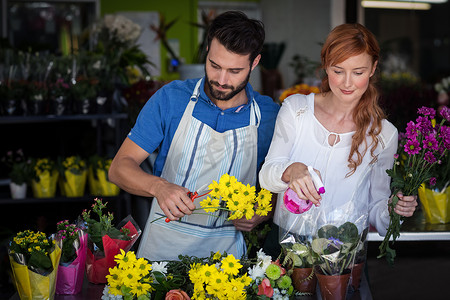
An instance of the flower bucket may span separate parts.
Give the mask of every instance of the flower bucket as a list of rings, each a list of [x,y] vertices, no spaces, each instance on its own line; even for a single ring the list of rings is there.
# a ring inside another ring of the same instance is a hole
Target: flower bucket
[[[60,189],[63,196],[70,197],[80,197],[84,195],[85,188],[87,176],[87,172],[85,169],[80,175],[74,174],[67,169],[64,173],[65,179],[60,177],[59,182]]]
[[[317,278],[313,270],[313,268],[294,268],[291,276],[293,284],[295,288],[298,292],[314,295],[316,291]]]
[[[346,296],[349,282],[351,273],[344,274],[340,275],[325,275],[317,271],[316,274],[319,284],[321,295],[323,300],[339,300],[346,299]]]
[[[27,186],[26,182],[20,185],[19,185],[13,182],[11,182],[10,185],[11,198],[14,199],[22,199],[26,198]]]
[[[61,254],[61,249],[57,243],[52,253],[50,253],[50,258],[52,263],[53,269],[49,274],[43,275],[29,269],[25,263],[19,262],[10,254],[9,256],[15,285],[18,293],[21,300],[35,300],[54,299],[56,287],[56,281],[58,266]]]
[[[116,185],[107,180],[106,175],[106,171],[99,169],[96,170],[96,176],[94,176],[94,172],[91,166],[88,173],[88,179],[89,187],[91,195],[100,196],[116,196],[120,193],[120,188]]]
[[[34,198],[51,198],[55,196],[57,183],[59,175],[59,173],[55,170],[50,174],[49,172],[45,172],[39,176],[39,181],[36,181],[34,178],[31,183]]]
[[[450,207],[449,203],[450,195],[450,189],[448,186],[443,193],[432,191],[423,185],[418,189],[419,197],[420,201],[422,205],[426,222],[431,224],[448,223],[450,222]]]
[[[79,247],[76,251],[77,257],[73,262],[67,265],[59,265],[56,286],[56,294],[76,294],[80,293],[83,284],[87,251],[87,234],[85,233],[80,236],[80,242]]]

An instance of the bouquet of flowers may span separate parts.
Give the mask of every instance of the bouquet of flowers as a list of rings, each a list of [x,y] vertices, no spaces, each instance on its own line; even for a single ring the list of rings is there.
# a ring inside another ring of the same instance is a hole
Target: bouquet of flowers
[[[56,191],[56,187],[59,175],[56,167],[56,163],[52,159],[46,158],[40,158],[38,159],[34,159],[32,163],[33,167],[32,190],[35,198],[49,198],[54,197]]]
[[[261,216],[266,216],[272,209],[271,199],[272,195],[270,191],[262,189],[256,195],[256,188],[253,186],[241,184],[235,177],[225,174],[219,179],[219,182],[213,181],[207,188],[211,190],[207,198],[200,202],[201,207],[207,212],[213,213],[219,210],[224,210],[229,212],[228,220],[233,220],[242,218],[251,219],[255,214]]]
[[[14,281],[21,299],[53,299],[55,293],[57,270],[61,254],[61,241],[56,237],[48,237],[43,233],[26,230],[19,233],[11,240],[8,251],[11,265],[14,277]]]
[[[87,176],[87,169],[86,162],[79,156],[71,156],[63,159],[58,157],[59,179],[59,183],[62,196],[73,197],[80,197],[84,195],[85,187]]]
[[[93,212],[97,215],[98,219],[91,218],[91,211],[83,211],[82,218],[87,223],[88,241],[87,260],[86,264],[88,280],[93,283],[106,283],[106,276],[108,273],[108,269],[115,266],[114,256],[118,254],[121,249],[128,251],[140,235],[141,231],[139,227],[131,216],[127,217],[119,223],[115,228],[112,223],[113,219],[112,213],[103,214],[103,210],[107,203],[103,204],[101,199],[95,198],[92,208]]]
[[[385,238],[379,247],[380,252],[378,258],[385,256],[389,264],[393,265],[396,254],[395,250],[390,248],[389,243],[390,239],[393,239],[392,244],[400,235],[400,230],[403,217],[397,214],[394,209],[399,199],[396,195],[400,190],[405,195],[417,195],[418,189],[424,182],[433,181],[433,177],[432,170],[435,165],[440,164],[450,148],[450,127],[443,124],[450,119],[450,109],[446,106],[439,111],[443,119],[440,124],[436,124],[435,119],[436,111],[431,108],[423,107],[418,109],[419,116],[415,122],[411,121],[407,124],[406,131],[406,140],[404,145],[400,144],[399,150],[401,154],[396,154],[393,168],[386,172],[392,177],[391,190],[394,196],[389,204],[390,210],[390,221]]]
[[[248,271],[249,275],[252,280],[249,294],[253,296],[268,298],[281,299],[289,299],[294,293],[294,289],[290,275],[278,260],[274,261],[260,249],[257,253],[257,260],[256,264],[249,268]]]
[[[60,263],[58,269],[56,288],[56,294],[76,294],[80,292],[83,284],[87,246],[87,233],[78,226],[74,224],[69,224],[69,220],[64,220],[57,223],[57,232],[55,236],[62,241],[62,251]]]
[[[88,182],[91,194],[97,196],[114,196],[118,195],[120,191],[119,187],[109,181],[108,180],[108,173],[112,160],[112,159],[104,157],[98,155],[94,155],[89,158]]]

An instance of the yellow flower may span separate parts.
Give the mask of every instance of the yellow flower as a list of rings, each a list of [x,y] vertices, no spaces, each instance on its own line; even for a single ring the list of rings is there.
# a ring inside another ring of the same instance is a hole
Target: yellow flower
[[[121,291],[121,284],[114,282],[113,285],[109,284],[109,293],[117,296],[118,295],[123,295]]]
[[[200,269],[200,277],[203,282],[208,284],[213,277],[214,274],[218,272],[217,268],[213,265],[203,265]]]
[[[228,256],[222,259],[221,263],[221,267],[226,274],[237,275],[239,271],[240,268],[242,268],[242,266],[236,258],[231,254],[228,255]]]
[[[138,297],[142,295],[146,295],[150,292],[154,290],[151,286],[151,285],[147,283],[143,283],[136,281],[130,285],[131,290],[131,294],[132,293]]]
[[[116,285],[120,285],[122,281],[122,270],[121,270],[117,267],[113,267],[115,268],[109,268],[109,275],[106,275],[106,280],[107,278],[108,285],[112,286]]]
[[[134,264],[135,267],[138,271],[141,276],[146,276],[152,269],[151,264],[149,264],[147,260],[143,258],[140,258],[136,260]]]
[[[208,187],[208,188],[210,191],[211,189],[210,196],[214,198],[220,197],[220,188],[219,184],[215,181],[213,181]]]
[[[136,269],[128,268],[130,269],[126,269],[122,270],[122,284],[127,285],[125,286],[130,286],[136,283],[141,277],[139,274],[139,271]]]
[[[225,296],[223,285],[228,281],[228,277],[225,273],[221,272],[216,272],[213,276],[209,284],[206,288],[207,293],[219,299],[226,299]]]
[[[213,256],[213,260],[219,260],[222,256],[220,252],[221,251],[217,251]]]
[[[216,198],[210,199],[212,198],[208,197],[207,198],[201,201],[200,204],[203,209],[207,212],[213,212],[217,211],[217,207],[219,207],[220,200]]]
[[[136,260],[136,256],[134,252],[130,251],[126,253],[125,252],[123,249],[119,249],[121,253],[116,255],[115,258],[115,262],[117,262],[120,268],[125,269],[132,268],[137,259]]]

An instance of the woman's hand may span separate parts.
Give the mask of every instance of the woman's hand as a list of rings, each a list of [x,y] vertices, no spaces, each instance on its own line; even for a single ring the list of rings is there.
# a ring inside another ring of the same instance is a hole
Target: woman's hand
[[[413,214],[418,204],[417,200],[417,196],[404,196],[402,192],[397,192],[397,196],[399,199],[393,211],[400,215],[406,217],[411,217]]]
[[[315,206],[320,206],[321,197],[318,193],[306,165],[302,163],[296,162],[287,167],[282,176],[282,180],[288,183],[289,188],[295,191],[299,197],[299,198],[312,201]],[[317,174],[321,177],[320,172],[315,170]]]

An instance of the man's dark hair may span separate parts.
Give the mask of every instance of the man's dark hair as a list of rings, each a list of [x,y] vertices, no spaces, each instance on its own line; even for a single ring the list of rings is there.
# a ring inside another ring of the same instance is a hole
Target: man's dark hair
[[[250,54],[250,64],[261,53],[265,38],[264,24],[261,21],[250,19],[242,12],[238,11],[228,11],[217,16],[212,22],[208,31],[208,50],[213,39],[215,38],[230,51],[242,55]]]

